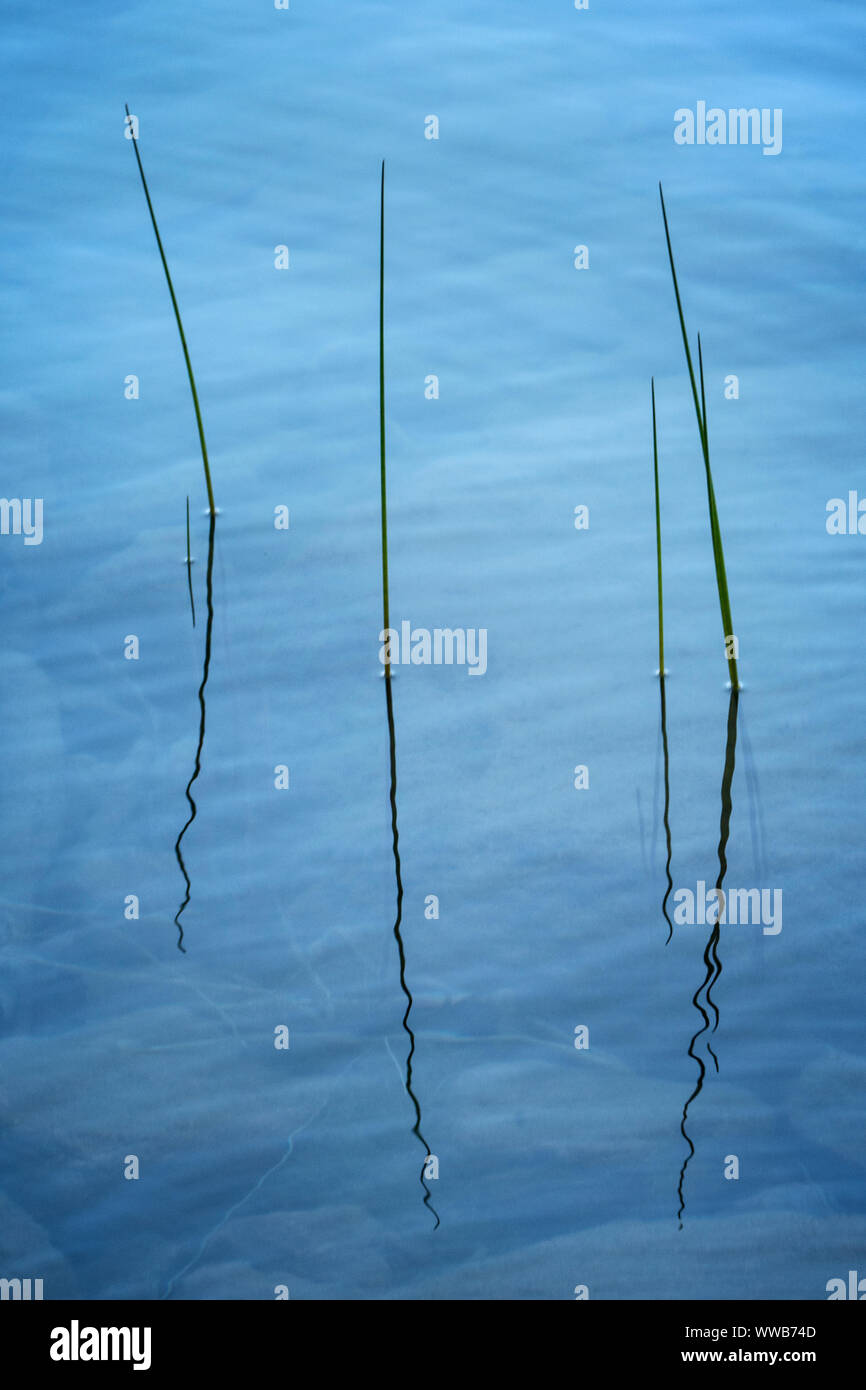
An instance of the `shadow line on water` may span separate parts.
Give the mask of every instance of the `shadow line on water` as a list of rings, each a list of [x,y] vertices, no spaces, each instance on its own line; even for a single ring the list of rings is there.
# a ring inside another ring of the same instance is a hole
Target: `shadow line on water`
[[[190,808],[190,815],[180,831],[175,844],[175,854],[185,882],[185,895],[173,920],[178,930],[177,946],[181,952],[186,953],[186,949],[183,945],[184,933],[180,919],[191,898],[191,883],[181,851],[181,844],[187,831],[197,816],[197,806],[190,790],[200,774],[206,723],[206,709],[205,692],[207,684],[211,657],[214,610],[213,605],[213,569],[216,515],[212,511],[209,516],[209,532],[206,580],[206,601],[207,617],[202,678],[198,691],[198,698],[200,709],[199,734],[193,773],[184,791]]]
[[[671,873],[672,851],[672,838],[669,813],[670,803],[669,747],[667,731],[665,677],[662,673],[659,678],[660,692],[660,718],[663,755],[663,772],[664,786],[663,819],[666,841],[666,859],[665,870],[667,885],[662,904],[662,912],[668,927],[667,945],[670,941],[673,934],[673,924],[668,911],[668,901],[673,890],[673,881]]]
[[[735,764],[739,691],[735,686],[731,691],[728,711],[725,761],[721,791],[720,837],[718,848],[719,871],[716,882],[716,919],[704,950],[703,959],[706,971],[705,977],[693,996],[692,1003],[703,1019],[703,1024],[692,1037],[686,1054],[696,1062],[699,1070],[696,1085],[684,1106],[680,1129],[689,1149],[681,1168],[677,1190],[680,1204],[678,1212],[679,1229],[684,1228],[682,1219],[685,1208],[684,1186],[687,1167],[695,1152],[695,1147],[686,1129],[690,1106],[702,1091],[707,1069],[703,1059],[694,1050],[703,1034],[716,1031],[720,1020],[719,1010],[712,996],[712,989],[722,973],[722,962],[718,954],[723,885],[727,869],[727,848],[732,810],[731,793]],[[718,1058],[708,1040],[706,1046],[718,1074],[719,1068]],[[711,1010],[713,1015],[712,1027],[707,1009]],[[707,1007],[701,1001],[702,993]]]
[[[417,1042],[409,1020],[414,1001],[406,979],[406,954],[401,930],[402,918],[403,890],[398,831],[396,794],[397,788],[395,724],[390,672],[386,672],[385,680],[390,758],[390,801],[393,851],[396,888],[396,915],[393,930],[398,949],[400,969],[400,984],[407,1001],[402,1023],[410,1044],[406,1062],[405,1088],[413,1106],[416,1118],[412,1131],[425,1150],[425,1161],[421,1169],[420,1181],[425,1193],[423,1201],[435,1218],[435,1230],[440,1224],[440,1218],[432,1202],[430,1191],[425,1180],[426,1160],[433,1156],[428,1144],[421,1131],[422,1113],[418,1099],[412,1087],[412,1062]]]
[[[385,298],[385,160],[381,165],[379,236],[379,319],[378,324],[380,480],[382,588],[383,616],[382,640],[386,643],[384,672],[390,757],[390,804],[396,887],[396,914],[393,932],[398,947],[400,971],[400,986],[408,1002],[401,1022],[409,1041],[406,1069],[405,1088],[413,1106],[416,1118],[412,1131],[425,1149],[425,1161],[419,1178],[424,1191],[424,1204],[435,1217],[435,1230],[440,1224],[440,1219],[432,1203],[430,1191],[425,1180],[427,1159],[434,1157],[420,1129],[422,1117],[420,1105],[412,1086],[412,1064],[416,1042],[409,1020],[414,1001],[406,980],[406,955],[401,930],[403,894],[402,874],[398,843],[396,745],[389,635],[390,631],[387,522],[385,362],[384,302]]]
[[[205,704],[204,693],[207,682],[210,661],[213,618],[212,589],[215,522],[217,511],[214,496],[202,416],[193,369],[179,306],[148,186],[139,149],[137,118],[131,115],[127,103],[125,135],[130,139],[179,335],[193,406],[207,492],[210,523],[207,574],[207,606],[208,612],[203,675],[198,694],[201,713],[198,744],[194,770],[185,792],[190,808],[190,816],[182,828],[175,843],[175,853],[186,885],[184,898],[174,918],[178,931],[178,949],[186,954],[183,944],[184,934],[180,919],[190,899],[191,884],[180,848],[185,833],[196,817],[197,808],[190,791],[200,772],[205,729]],[[187,495],[187,562],[189,593],[194,627],[195,617],[189,535],[189,500]]]

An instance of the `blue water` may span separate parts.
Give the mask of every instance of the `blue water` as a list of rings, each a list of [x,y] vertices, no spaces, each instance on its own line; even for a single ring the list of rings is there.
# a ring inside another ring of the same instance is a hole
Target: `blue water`
[[[43,1277],[45,1298],[242,1299],[468,1299],[677,1298],[824,1298],[827,1280],[864,1267],[863,815],[864,537],[827,535],[826,502],[863,484],[864,14],[854,3],[668,3],[383,3],[107,4],[4,13],[3,494],[45,500],[42,544],[1,534],[3,772],[0,916],[0,1276]],[[784,929],[722,928],[715,1069],[690,1108],[683,1228],[677,1222],[682,1110],[698,1076],[689,1048],[707,928],[680,926],[666,947],[649,377],[659,409],[673,883],[715,883],[728,702],[704,476],[657,201],[663,180],[689,331],[702,330],[712,456],[742,677],[726,882],[784,892]],[[387,159],[387,369],[391,616],[396,625],[487,629],[488,669],[401,665],[393,682],[406,963],[421,1131],[440,1167],[424,1206],[396,939],[385,694],[378,659],[381,622],[377,364],[379,166]],[[213,640],[197,817],[182,842],[191,887],[181,955],[173,921],[185,889],[174,851],[195,759],[205,630],[206,494],[181,350],[124,119],[129,102],[196,369],[217,500]],[[674,144],[674,111],[702,102],[783,110],[783,151]],[[190,496],[197,624],[191,627],[185,560],[185,497]]]

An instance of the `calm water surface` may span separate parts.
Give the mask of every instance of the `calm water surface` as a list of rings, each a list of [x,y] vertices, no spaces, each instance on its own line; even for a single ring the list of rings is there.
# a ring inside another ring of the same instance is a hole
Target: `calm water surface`
[[[6,497],[45,499],[42,544],[0,536],[3,776],[0,891],[0,1275],[43,1277],[47,1299],[825,1298],[825,1282],[863,1261],[863,538],[826,534],[826,501],[863,486],[863,11],[855,4],[65,6],[6,15],[3,407]],[[667,264],[656,183],[664,183],[687,317],[705,351],[708,421],[742,679],[731,777],[726,886],[782,890],[783,926],[724,926],[709,1065],[680,1133],[699,1070],[689,1048],[709,926],[677,926],[667,946],[649,379],[658,402],[666,597],[666,696],[674,888],[713,887],[717,874],[729,709],[705,483]],[[421,1134],[440,1165],[429,1185],[439,1228],[418,1183],[423,1151],[407,1089],[381,630],[376,315],[379,160],[388,159],[387,367],[391,615],[416,627],[486,628],[489,665],[482,679],[465,667],[401,665],[393,683],[405,978]],[[141,150],[196,365],[219,514],[215,528],[212,645],[196,818],[181,842],[191,897],[182,915],[185,955],[173,921],[186,889],[173,848],[189,811],[206,632],[207,500],[178,338],[122,114],[139,116]],[[676,145],[673,112],[701,101],[784,110],[783,150]],[[190,497],[197,627],[187,597],[185,498]],[[274,247],[290,247],[290,270],[274,270]],[[425,116],[439,115],[439,141],[424,139]],[[589,270],[574,270],[574,246],[589,247]],[[589,506],[589,529],[575,530],[574,507]],[[275,530],[274,508],[290,508],[290,529]],[[124,398],[124,378],[139,377],[140,399]],[[275,790],[275,768],[289,768],[289,790]]]

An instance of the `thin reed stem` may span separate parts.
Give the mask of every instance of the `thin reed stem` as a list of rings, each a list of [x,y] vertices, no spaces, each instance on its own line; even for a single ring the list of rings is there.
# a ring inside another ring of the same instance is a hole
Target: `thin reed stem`
[[[386,462],[384,334],[384,261],[385,233],[384,229],[385,215],[385,162],[383,159],[381,171],[380,212],[379,316],[379,411],[380,433],[380,478],[383,606],[383,627],[387,635],[390,626],[389,611]],[[390,643],[386,635],[384,639],[386,646],[385,678],[391,680]]]
[[[664,656],[663,599],[661,530],[660,521],[660,506],[656,408],[653,377],[651,384],[654,470],[655,504],[657,552],[658,621],[659,637],[659,675],[663,678],[665,673]]]
[[[734,640],[733,626],[721,535],[710,463],[701,341],[698,334],[698,354],[700,378],[700,396],[689,344],[677,278],[661,182],[659,189],[667,247],[678,314],[697,420],[705,468],[712,541],[718,591],[726,648],[726,653],[732,690],[740,689],[736,656],[727,654],[728,642]]]
[[[194,407],[207,490],[210,513],[215,515],[216,511],[202,419],[193,371],[179,308],[148,188],[138,148],[138,139],[132,131],[129,109],[127,104],[125,108],[131,131],[131,140],[164,272],[170,295],[178,329],[187,370]]]

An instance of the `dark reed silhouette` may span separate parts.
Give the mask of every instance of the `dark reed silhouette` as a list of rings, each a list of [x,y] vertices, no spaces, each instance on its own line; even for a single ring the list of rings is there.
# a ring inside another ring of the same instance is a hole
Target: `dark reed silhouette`
[[[431,1151],[421,1131],[422,1115],[420,1105],[412,1085],[412,1065],[416,1044],[416,1039],[409,1020],[414,1000],[406,980],[406,955],[401,931],[403,894],[397,815],[397,804],[396,741],[391,674],[386,674],[385,683],[390,756],[390,799],[393,855],[394,859],[396,888],[396,915],[393,930],[398,950],[401,988],[407,1000],[402,1025],[408,1037],[409,1047],[406,1062],[405,1088],[413,1106],[416,1118],[412,1131],[425,1150],[425,1162],[422,1166],[420,1179],[424,1192],[424,1205],[429,1207],[435,1218],[436,1228],[440,1223],[439,1216],[432,1204],[431,1195],[424,1176],[426,1158],[431,1156]]]
[[[673,881],[671,873],[672,851],[672,838],[669,815],[670,809],[670,789],[669,750],[667,730],[665,677],[661,674],[659,678],[660,698],[660,718],[663,755],[664,800],[663,805],[663,822],[666,840],[666,861],[665,866],[666,888],[662,902],[662,913],[668,927],[668,934],[665,945],[669,943],[673,934],[673,923],[668,910],[668,903],[673,887]]]
[[[435,1230],[440,1224],[439,1216],[432,1204],[431,1195],[425,1179],[426,1159],[433,1155],[421,1131],[422,1115],[420,1105],[412,1085],[412,1065],[416,1044],[415,1036],[409,1022],[414,1001],[406,979],[406,954],[401,930],[403,894],[397,815],[397,785],[396,740],[390,656],[390,647],[386,645],[386,659],[384,675],[390,758],[390,803],[393,851],[396,887],[396,914],[393,931],[398,950],[400,985],[407,1001],[402,1023],[408,1039],[405,1087],[415,1112],[415,1122],[412,1131],[425,1150],[425,1161],[421,1168],[420,1181],[424,1191],[424,1205],[429,1208],[435,1219]],[[384,631],[389,629],[389,591],[388,570],[384,345],[384,234],[385,212],[385,164],[383,159],[381,171],[380,210],[379,315],[379,404],[383,619]]]
[[[717,1030],[720,1018],[718,1007],[712,997],[712,990],[722,972],[722,964],[719,953],[722,900],[718,895],[716,901],[717,915],[703,953],[706,975],[691,1001],[704,1022],[691,1039],[687,1053],[698,1065],[698,1076],[696,1085],[684,1106],[680,1130],[690,1149],[682,1165],[678,1186],[679,1208],[678,1215],[680,1230],[685,1207],[684,1186],[687,1167],[695,1152],[695,1147],[686,1130],[689,1108],[702,1091],[707,1066],[694,1049],[701,1037],[708,1032]],[[727,847],[732,809],[731,791],[735,766],[739,691],[734,687],[730,694],[727,727],[725,761],[721,791],[720,837],[718,848],[719,869],[716,884],[717,895],[721,894],[727,870]],[[718,1058],[708,1040],[706,1046],[718,1074],[719,1068]],[[712,1027],[709,1010],[713,1013]],[[707,1007],[701,1001],[702,993]]]
[[[185,894],[174,919],[178,932],[178,948],[186,954],[186,948],[182,945],[184,934],[180,919],[190,900],[191,894],[191,883],[181,851],[181,844],[188,829],[196,818],[198,808],[190,790],[200,774],[206,724],[206,708],[205,695],[210,665],[214,611],[213,606],[213,587],[212,582],[216,515],[212,511],[209,515],[209,533],[206,578],[206,606],[207,614],[202,678],[198,691],[198,698],[200,709],[199,732],[193,773],[185,789],[185,795],[190,807],[190,815],[180,831],[175,844],[175,854],[185,882]]]
[[[213,618],[213,600],[212,583],[216,509],[209,466],[208,455],[196,385],[181,316],[140,156],[137,137],[127,104],[125,110],[135,157],[175,317],[187,372],[194,410],[208,498],[208,514],[210,519],[206,583],[207,617],[203,673],[198,693],[200,709],[199,735],[193,774],[186,787],[185,794],[190,807],[190,815],[180,832],[175,843],[175,854],[185,882],[185,896],[174,918],[178,931],[178,948],[185,954],[184,935],[180,919],[191,897],[191,885],[181,851],[182,839],[198,813],[191,789],[200,772],[206,720],[205,694],[210,664]],[[187,497],[187,567],[194,626],[195,616],[191,576],[191,561],[189,545],[189,505]]]
[[[660,712],[664,775],[664,795],[663,818],[666,840],[667,857],[665,868],[667,885],[662,904],[662,912],[668,927],[667,945],[673,934],[673,924],[669,914],[667,904],[673,888],[673,882],[670,870],[672,857],[672,842],[669,816],[670,806],[670,782],[669,749],[667,733],[664,652],[663,591],[661,523],[656,405],[653,377],[651,384],[655,510],[657,561],[657,600],[658,612]]]

